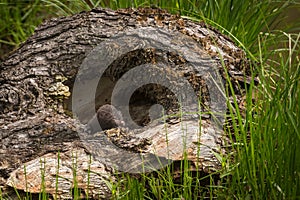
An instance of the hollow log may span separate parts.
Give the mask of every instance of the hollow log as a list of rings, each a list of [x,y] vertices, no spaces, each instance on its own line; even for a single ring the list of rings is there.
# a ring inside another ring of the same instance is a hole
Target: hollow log
[[[251,77],[250,66],[244,51],[237,47],[233,41],[205,23],[192,21],[156,8],[122,9],[116,11],[99,8],[71,16],[51,19],[42,23],[29,38],[0,65],[0,185],[2,192],[11,195],[12,188],[26,192],[37,193],[44,191],[57,199],[71,199],[75,181],[78,188],[82,190],[82,197],[107,199],[112,195],[107,183],[116,181],[115,172],[141,173],[161,169],[174,161],[180,161],[185,157],[192,162],[196,169],[208,173],[220,169],[220,162],[215,155],[226,153],[225,149],[226,137],[223,130],[227,105],[225,87],[228,80],[232,82],[238,102],[242,100],[245,93],[243,89]],[[86,125],[93,117],[97,109],[104,104],[114,104],[123,115],[126,126],[92,133]]]

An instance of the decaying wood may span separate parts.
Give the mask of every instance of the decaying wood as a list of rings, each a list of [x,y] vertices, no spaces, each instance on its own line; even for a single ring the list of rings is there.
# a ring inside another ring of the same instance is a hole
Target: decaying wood
[[[224,144],[223,131],[212,122],[210,116],[203,115],[200,121],[193,119],[168,118],[166,123],[160,117],[150,125],[138,130],[115,129],[90,135],[84,126],[98,107],[110,102],[111,93],[117,80],[132,67],[149,63],[154,64],[161,60],[184,75],[196,92],[204,105],[209,105],[209,95],[203,77],[186,65],[186,59],[172,52],[156,49],[138,49],[127,54],[112,63],[99,82],[100,88],[97,92],[95,108],[87,103],[82,108],[83,118],[73,117],[71,108],[73,84],[83,61],[96,46],[119,34],[136,30],[142,27],[161,29],[163,35],[172,37],[172,31],[182,34],[199,44],[199,54],[214,61],[225,81],[225,73],[220,61],[222,56],[224,60],[236,93],[238,100],[242,99],[243,92],[237,82],[247,82],[247,78],[250,74],[250,68],[244,52],[229,39],[214,29],[203,23],[198,23],[172,15],[163,10],[150,8],[113,10],[99,8],[92,11],[46,21],[36,29],[35,33],[10,56],[0,67],[0,135],[1,139],[0,162],[0,186],[5,191],[12,187],[21,190],[37,193],[42,190],[40,179],[44,176],[45,190],[56,198],[71,198],[71,191],[74,181],[74,169],[76,169],[77,185],[84,191],[82,196],[89,194],[89,197],[107,199],[111,195],[107,183],[114,180],[114,164],[120,165],[122,169],[129,169],[128,163],[136,163],[136,170],[141,169],[143,160],[155,165],[157,157],[167,164],[171,161],[183,159],[183,150],[188,153],[188,158],[203,171],[208,172],[221,168],[213,152],[224,153],[222,146]],[[152,104],[162,104],[168,114],[178,113],[179,109],[170,90],[154,84],[139,89],[130,105],[133,120],[140,125],[146,125],[154,119],[149,119],[148,112]],[[189,132],[186,142],[190,145],[183,149],[182,134]],[[91,75],[97,76],[97,72],[89,71]],[[172,89],[176,90],[176,80]],[[128,45],[133,44],[133,41],[128,41]],[[150,72],[144,76],[152,76]],[[170,77],[177,78],[170,73]],[[55,182],[59,183],[56,189]],[[89,181],[86,180],[89,173]],[[99,153],[97,149],[102,149]],[[125,156],[120,158],[120,154]]]

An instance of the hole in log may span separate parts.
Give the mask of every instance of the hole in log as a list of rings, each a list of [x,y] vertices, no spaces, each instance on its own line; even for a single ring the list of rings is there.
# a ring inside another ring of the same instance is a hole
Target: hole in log
[[[146,76],[158,80],[157,74],[162,74],[167,81],[170,81],[170,88],[156,83],[146,83],[138,87],[132,94],[129,101],[129,109],[130,116],[133,122],[140,126],[144,126],[151,122],[151,121],[162,116],[157,114],[149,117],[149,111],[154,108],[163,111],[162,108],[163,108],[166,115],[177,113],[179,111],[180,103],[175,94],[179,94],[182,92],[176,83],[178,79],[183,79],[187,83],[178,83],[189,85],[197,96],[206,93],[199,83],[200,76],[194,74],[193,68],[179,55],[171,52],[165,52],[161,50],[153,49],[139,49],[127,53],[112,62],[107,68],[99,80],[96,76],[87,81],[98,81],[98,84],[95,96],[91,98],[91,102],[79,109],[81,112],[80,120],[84,125],[92,118],[98,108],[105,104],[111,104],[112,96],[113,92],[127,94],[126,88],[119,91],[115,87],[120,79],[124,79],[124,76],[132,70],[136,70],[137,67],[142,66],[148,71],[139,74],[139,80],[143,80]],[[122,110],[122,106],[128,106],[118,102],[118,109]],[[67,103],[70,111],[72,99],[70,98]],[[86,85],[82,90],[82,95],[84,95],[85,90],[90,88]],[[152,107],[157,104],[162,106],[162,107]],[[151,71],[151,66],[154,66],[154,71]],[[93,108],[93,98],[95,101],[95,105]],[[166,66],[165,68],[160,66]],[[96,70],[94,74],[97,74]],[[88,72],[92,74],[94,72]]]

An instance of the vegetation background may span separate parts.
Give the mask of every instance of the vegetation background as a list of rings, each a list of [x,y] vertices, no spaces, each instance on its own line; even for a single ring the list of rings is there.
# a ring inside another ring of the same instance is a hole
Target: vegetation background
[[[254,73],[259,77],[261,84],[256,87],[252,82],[247,95],[246,113],[240,113],[237,102],[234,107],[229,107],[231,111],[230,115],[234,120],[233,129],[227,131],[232,140],[232,155],[216,155],[222,163],[223,169],[219,171],[220,177],[217,182],[212,176],[204,177],[195,176],[188,173],[188,163],[183,163],[183,168],[186,172],[180,183],[175,183],[169,173],[162,173],[154,177],[143,177],[143,182],[127,177],[126,181],[110,184],[115,199],[197,199],[201,198],[220,199],[300,199],[300,62],[299,58],[300,52],[300,4],[299,0],[166,0],[49,0],[0,0],[0,63],[29,36],[34,32],[35,27],[48,18],[70,15],[99,6],[113,9],[154,5],[168,10],[173,13],[178,13],[183,17],[195,20],[203,20],[231,37],[247,54],[250,59],[256,62]],[[256,103],[252,104],[252,96],[255,92]],[[204,182],[205,177],[209,179],[209,183]],[[0,188],[0,199],[4,198],[1,194]]]

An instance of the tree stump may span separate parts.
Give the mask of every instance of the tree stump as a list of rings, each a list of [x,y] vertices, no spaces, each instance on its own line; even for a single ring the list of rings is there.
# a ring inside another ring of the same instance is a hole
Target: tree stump
[[[12,188],[33,193],[44,191],[59,199],[72,199],[72,189],[75,181],[82,192],[83,197],[88,194],[91,198],[110,198],[111,192],[106,183],[115,180],[114,171],[124,171],[130,173],[140,173],[160,169],[174,161],[181,161],[184,157],[184,152],[197,169],[208,173],[220,169],[220,163],[214,153],[225,153],[224,145],[226,137],[222,128],[227,107],[224,89],[227,71],[238,100],[242,100],[244,83],[251,77],[249,63],[243,50],[239,48],[227,37],[205,23],[200,23],[169,14],[165,10],[149,8],[111,10],[99,8],[68,17],[57,18],[46,21],[37,28],[34,34],[0,65],[0,135],[1,139],[0,164],[0,186],[2,191],[11,195]],[[91,133],[86,125],[92,118],[98,108],[105,104],[114,104],[122,113],[126,126],[103,131]],[[217,112],[222,114],[213,115]],[[221,60],[225,63],[223,67]]]

